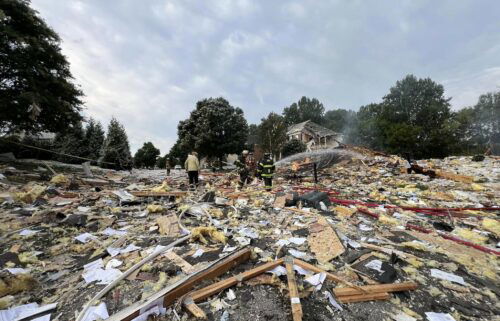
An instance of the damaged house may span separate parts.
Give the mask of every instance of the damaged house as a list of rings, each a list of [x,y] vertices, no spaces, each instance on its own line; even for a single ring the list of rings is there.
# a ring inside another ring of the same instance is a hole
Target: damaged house
[[[287,137],[289,140],[294,139],[300,140],[307,145],[308,150],[311,150],[327,148],[332,148],[337,147],[342,140],[342,134],[333,131],[309,120],[304,122],[292,125],[288,129],[287,133]]]

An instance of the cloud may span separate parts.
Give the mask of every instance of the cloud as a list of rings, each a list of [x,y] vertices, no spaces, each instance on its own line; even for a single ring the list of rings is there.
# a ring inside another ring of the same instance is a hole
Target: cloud
[[[86,114],[106,124],[113,115],[124,124],[134,151],[146,141],[151,141],[165,154],[175,142],[178,122],[188,116],[198,100],[208,97],[224,96],[235,106],[241,107],[250,123],[255,123],[272,111],[278,112],[304,95],[318,98],[328,108],[346,108],[356,110],[362,105],[379,101],[396,81],[411,73],[419,77],[430,77],[445,86],[446,94],[452,97],[453,109],[474,104],[480,94],[500,88],[500,21],[496,14],[500,6],[497,1],[397,1],[384,0],[371,3],[363,1],[288,1],[230,0],[198,1],[193,0],[101,1],[32,0],[32,5],[61,36],[63,53],[68,57],[75,80],[85,92]]]

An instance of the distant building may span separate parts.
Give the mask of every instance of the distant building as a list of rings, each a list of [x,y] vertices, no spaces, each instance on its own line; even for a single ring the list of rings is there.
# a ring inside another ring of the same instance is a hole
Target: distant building
[[[309,150],[337,147],[342,140],[342,134],[333,131],[309,120],[304,122],[292,125],[288,129],[287,134],[288,140],[295,139],[300,140],[306,144]]]

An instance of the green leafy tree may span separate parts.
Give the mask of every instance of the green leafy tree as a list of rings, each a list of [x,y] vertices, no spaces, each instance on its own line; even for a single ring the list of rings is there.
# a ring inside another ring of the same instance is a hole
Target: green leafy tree
[[[306,144],[299,140],[295,139],[291,139],[284,144],[282,149],[282,153],[283,157],[285,157],[299,153],[306,151],[307,147]]]
[[[178,126],[179,146],[175,147],[182,150],[181,155],[190,150],[196,150],[202,156],[215,157],[221,161],[225,154],[238,153],[244,148],[248,133],[248,126],[244,116],[243,112],[240,108],[231,106],[228,101],[221,97],[205,99],[198,102],[194,111],[192,111],[189,118],[180,122]]]
[[[168,154],[167,154],[170,159],[172,167],[173,166],[179,165],[183,166],[184,163],[187,158],[188,154],[193,150],[189,148],[190,147],[182,144],[179,139],[178,139],[176,143],[173,145]]]
[[[134,163],[135,167],[142,168],[142,167],[151,168],[155,166],[157,159],[160,154],[160,150],[155,147],[151,142],[147,142],[139,149],[138,149],[134,156]]]
[[[80,164],[84,162],[84,160],[77,158],[69,156],[70,155],[80,157],[87,157],[86,152],[85,133],[81,121],[75,125],[71,126],[63,133],[57,135],[55,139],[55,145],[56,151],[60,153],[66,155],[58,155],[57,158],[59,161],[72,164]]]
[[[82,107],[82,91],[73,84],[69,66],[65,56],[61,53],[59,36],[45,23],[29,5],[29,0],[1,0],[0,5],[0,107],[0,132],[7,132],[24,131],[33,133],[42,131],[63,132],[71,124],[76,126],[83,119],[79,113]]]
[[[98,160],[101,152],[105,137],[104,131],[100,122],[96,121],[92,118],[90,118],[87,124],[85,130],[84,145],[85,151],[85,157],[89,158],[93,160]]]
[[[407,152],[411,153],[417,158],[444,157],[451,153],[452,147],[456,144],[450,123],[453,115],[450,109],[449,98],[444,97],[444,88],[430,79],[417,79],[414,75],[409,75],[397,82],[395,86],[390,89],[389,94],[385,96],[381,104],[372,104],[361,108],[357,116],[357,128],[358,136],[355,140],[362,144],[391,153],[403,154]]]
[[[250,124],[248,127],[248,132],[247,145],[251,146],[252,148],[255,144],[259,144],[260,143],[259,138],[259,126],[255,124]]]
[[[269,152],[278,157],[284,144],[286,143],[287,139],[286,133],[287,131],[287,126],[285,122],[285,118],[275,113],[270,113],[267,117],[262,119],[259,128],[259,138],[262,147],[265,152]]]
[[[341,133],[347,132],[349,128],[355,120],[356,116],[356,112],[350,110],[340,109],[333,109],[335,110],[330,110],[325,113],[324,118],[324,126],[336,132]]]
[[[311,99],[303,96],[297,103],[294,103],[288,107],[285,107],[283,111],[283,115],[288,126],[310,120],[316,123],[320,124],[324,124],[324,117],[325,109],[322,103],[315,98]]]
[[[131,169],[133,164],[127,135],[123,126],[113,117],[109,124],[106,137],[103,145],[99,162],[100,166],[105,168],[122,169]]]

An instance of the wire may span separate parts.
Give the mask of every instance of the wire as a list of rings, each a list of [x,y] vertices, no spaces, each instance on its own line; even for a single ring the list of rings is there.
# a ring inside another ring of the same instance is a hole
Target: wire
[[[9,143],[26,147],[44,151],[52,153],[69,157],[71,157],[84,160],[103,163],[116,165],[116,163],[96,160],[78,156],[62,153],[42,148],[25,144],[11,141],[2,137],[0,137],[0,138],[8,143]]]

